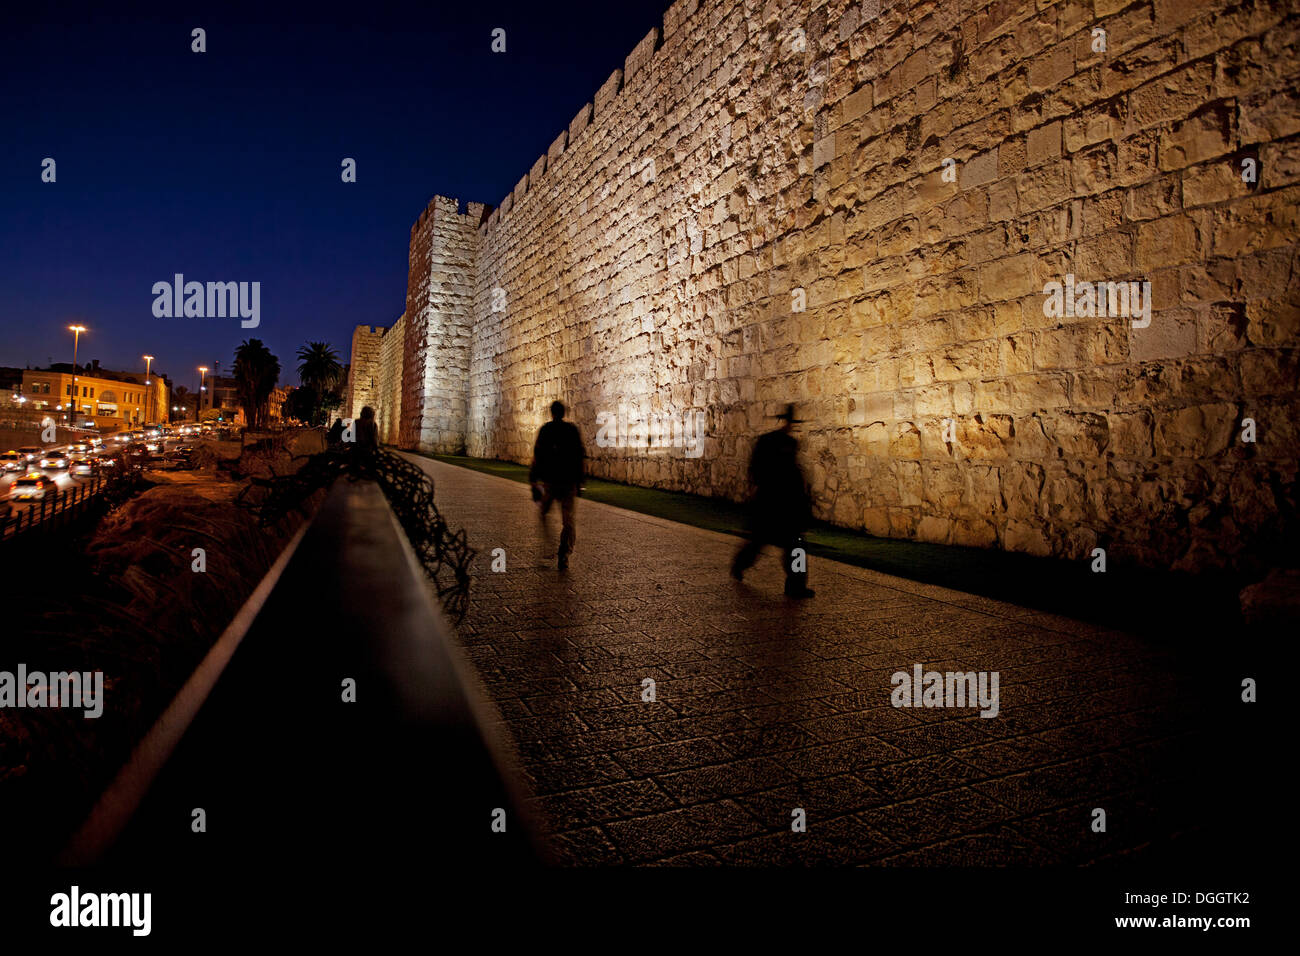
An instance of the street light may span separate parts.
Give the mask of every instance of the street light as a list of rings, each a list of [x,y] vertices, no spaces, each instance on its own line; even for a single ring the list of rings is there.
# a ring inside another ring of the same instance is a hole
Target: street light
[[[203,392],[205,391],[204,380],[208,368],[200,365],[199,370],[201,374],[200,390],[196,398],[196,424],[201,423],[201,405]]]
[[[146,361],[146,379],[145,383],[146,391],[145,396],[146,400],[145,407],[145,413],[146,425],[149,421],[149,403],[150,391],[149,387],[150,383],[149,378],[151,363],[154,357],[150,355],[144,355],[143,357]]]
[[[70,425],[75,428],[76,424],[75,418],[78,407],[77,380],[77,353],[79,342],[79,336],[82,332],[87,331],[86,327],[79,325],[73,325],[68,327],[74,334],[74,352],[72,392],[72,401],[70,405]]]

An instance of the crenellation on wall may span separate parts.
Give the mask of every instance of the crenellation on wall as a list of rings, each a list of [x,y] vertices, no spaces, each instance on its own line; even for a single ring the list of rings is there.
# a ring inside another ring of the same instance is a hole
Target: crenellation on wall
[[[624,84],[641,70],[650,60],[658,46],[660,35],[659,28],[653,27],[637,45],[625,60],[623,71]]]
[[[593,102],[593,120],[601,119],[622,89],[623,69],[615,69],[596,93]]]
[[[560,133],[548,148],[545,158],[547,169],[553,168],[556,162],[563,153],[567,146],[569,137],[569,133],[567,129],[560,132]]]
[[[526,188],[530,188],[537,185],[540,181],[547,167],[547,155],[543,153],[535,162],[530,169],[526,179],[527,184]]]
[[[570,122],[568,129],[568,140],[570,144],[574,144],[590,124],[594,108],[592,102],[587,102],[578,112]]]
[[[678,0],[665,11],[663,19],[663,36],[665,41],[676,36],[691,16],[698,10],[700,0]]]

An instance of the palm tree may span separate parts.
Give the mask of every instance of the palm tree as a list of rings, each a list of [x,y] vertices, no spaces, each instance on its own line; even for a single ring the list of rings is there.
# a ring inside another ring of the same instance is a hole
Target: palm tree
[[[341,397],[338,393],[342,383],[344,370],[337,353],[327,342],[310,342],[298,349],[297,356],[299,360],[298,371],[303,387],[309,390],[312,396],[312,424],[322,424],[326,410],[341,404]]]
[[[281,368],[278,358],[270,352],[261,340],[254,338],[243,342],[235,351],[234,374],[240,404],[244,411],[248,427],[256,429],[264,427],[268,416],[268,403],[270,395],[277,383]]]
[[[298,372],[304,385],[322,392],[330,390],[339,384],[343,371],[337,352],[326,342],[310,342],[298,349],[297,356],[299,360]]]
[[[192,416],[196,401],[196,394],[189,391],[184,385],[175,387],[172,391],[172,403],[180,407],[180,421],[189,421]]]

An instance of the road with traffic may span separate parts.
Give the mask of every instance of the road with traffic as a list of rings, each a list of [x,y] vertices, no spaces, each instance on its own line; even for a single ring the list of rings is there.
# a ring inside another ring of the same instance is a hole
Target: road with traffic
[[[14,512],[26,508],[41,508],[41,499],[14,498],[15,485],[21,478],[34,474],[43,476],[52,483],[52,487],[47,486],[46,492],[52,499],[63,493],[75,493],[79,488],[90,486],[95,473],[107,477],[113,473],[112,469],[122,465],[107,466],[96,463],[91,474],[74,474],[70,466],[54,467],[42,467],[41,456],[37,457],[15,470],[6,469],[0,476],[0,501],[12,506]],[[52,456],[55,452],[63,453],[65,463],[82,456],[97,460],[118,457],[131,444],[146,444],[150,457],[157,459],[173,454],[194,440],[190,436],[171,435],[155,438],[148,438],[129,432],[133,436],[129,441],[121,438],[111,437],[90,450],[74,449],[75,443],[39,445],[42,456]],[[9,510],[0,506],[0,512]],[[19,449],[5,449],[13,452]]]

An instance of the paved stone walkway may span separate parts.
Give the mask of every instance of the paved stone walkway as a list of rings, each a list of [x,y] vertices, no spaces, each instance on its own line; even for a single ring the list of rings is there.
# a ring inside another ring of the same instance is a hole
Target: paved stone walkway
[[[567,576],[555,570],[559,513],[552,512],[545,536],[525,485],[412,456],[435,479],[438,507],[477,549],[471,605],[459,635],[503,717],[559,861],[575,864],[1067,864],[1140,858],[1196,826],[1198,808],[1182,795],[1194,773],[1204,773],[1202,690],[1167,650],[1132,637],[1015,606],[814,558],[810,565],[811,602],[785,600],[778,556],[769,550],[741,585],[728,578],[727,567],[739,539],[588,501],[579,501],[577,549]],[[1000,714],[987,720],[972,709],[907,709],[890,706],[891,676],[920,662],[927,671],[999,671]],[[507,571],[491,572],[492,549],[505,548]],[[1107,811],[1107,832],[1091,831],[1092,810]],[[641,702],[644,677],[656,681],[656,702]],[[806,812],[807,832],[791,832],[793,809]]]

